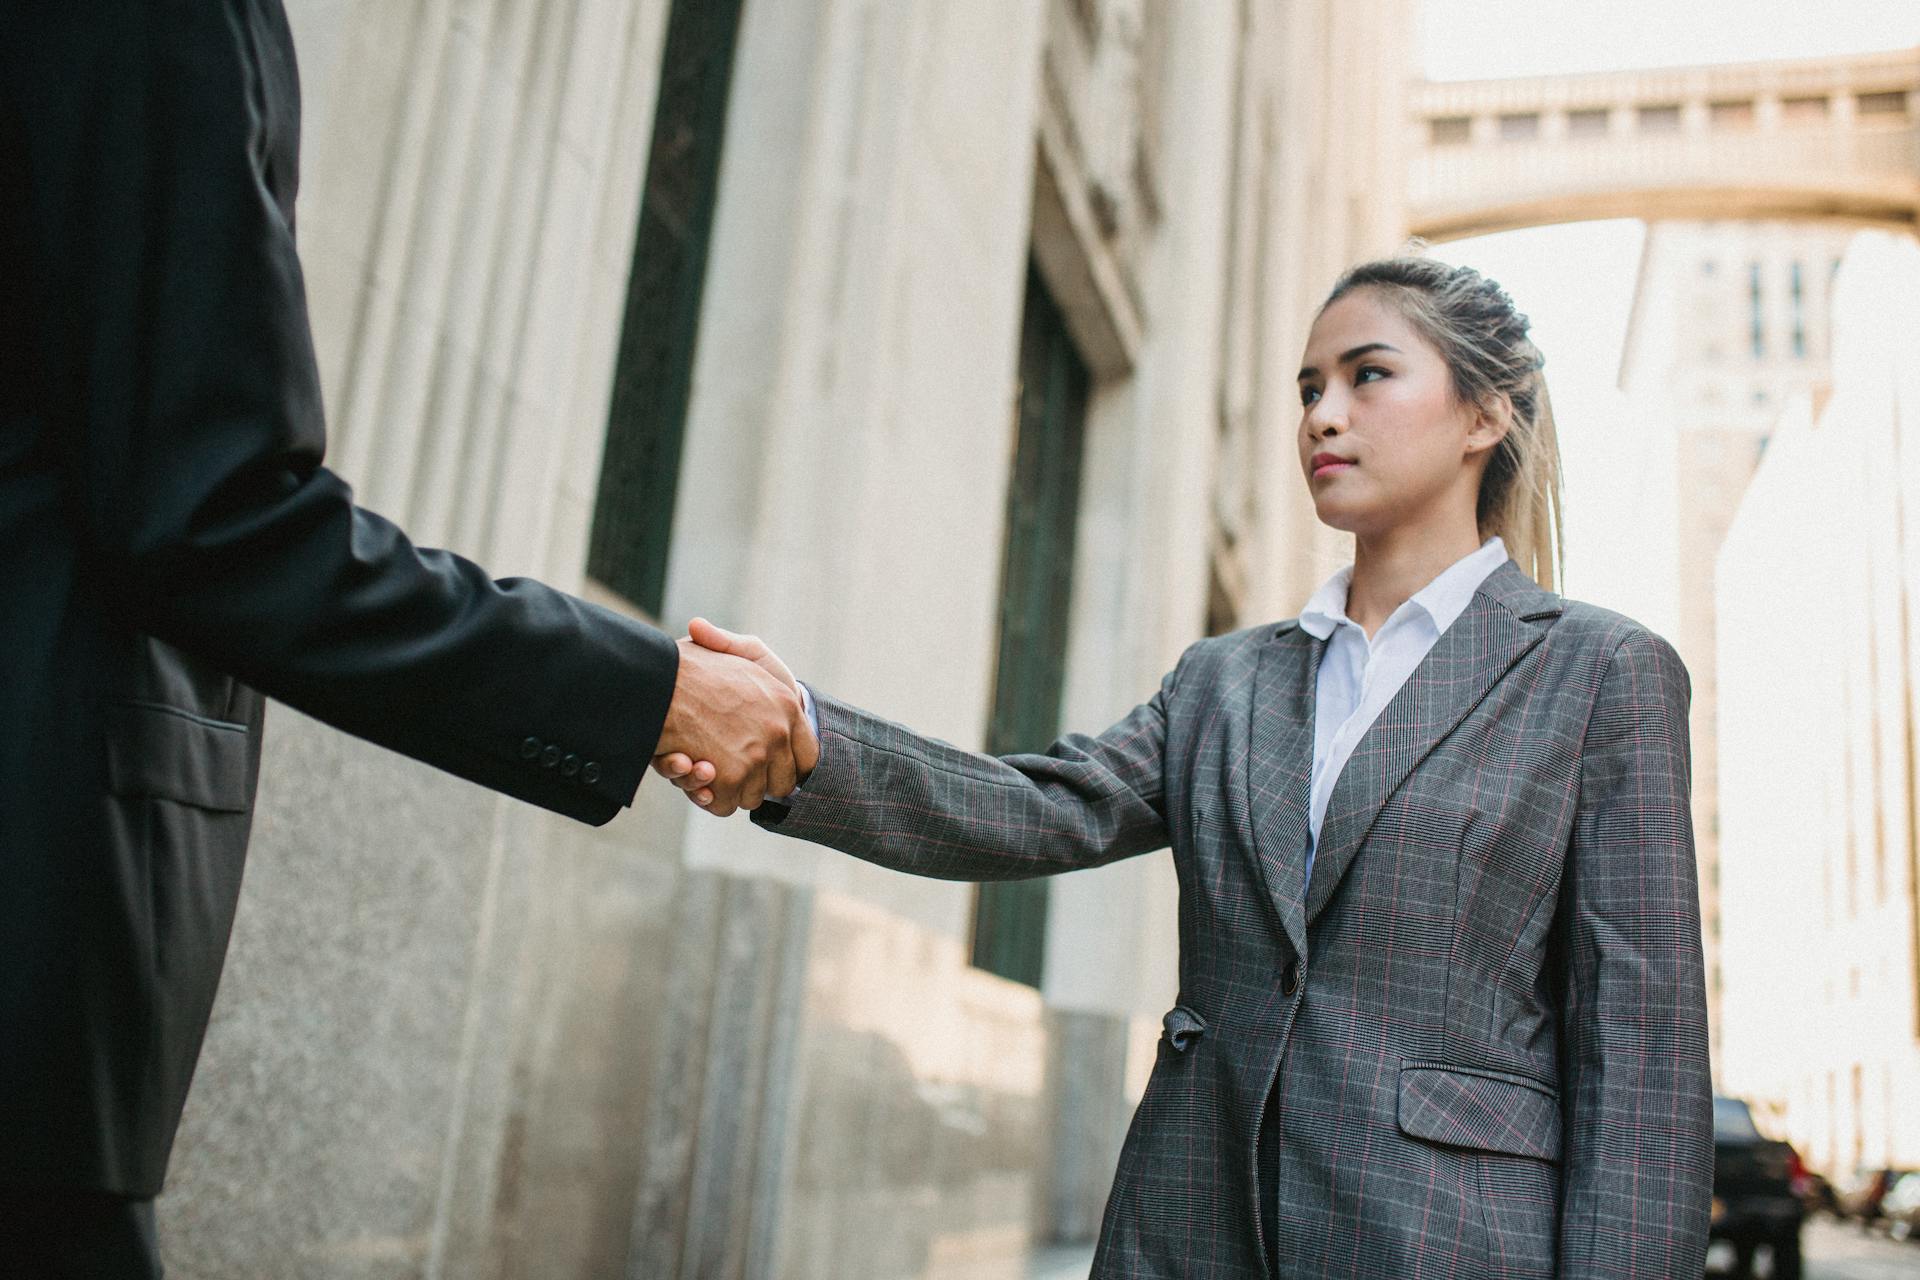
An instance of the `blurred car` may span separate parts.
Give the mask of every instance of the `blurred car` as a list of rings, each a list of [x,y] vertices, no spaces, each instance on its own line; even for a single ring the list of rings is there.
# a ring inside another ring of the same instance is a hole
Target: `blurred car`
[[[1872,1228],[1882,1220],[1883,1200],[1894,1185],[1908,1171],[1892,1168],[1860,1168],[1836,1190],[1841,1216],[1859,1221],[1864,1229]]]
[[[1804,1170],[1796,1182],[1796,1190],[1808,1215],[1823,1212],[1835,1217],[1843,1216],[1839,1205],[1837,1193],[1831,1181],[1820,1173],[1810,1170]]]
[[[1802,1268],[1801,1229],[1806,1210],[1795,1186],[1806,1170],[1789,1143],[1772,1140],[1760,1132],[1746,1101],[1718,1095],[1714,1097],[1715,1172],[1710,1239],[1727,1241],[1735,1249],[1735,1276],[1750,1276],[1756,1251],[1764,1246],[1771,1254],[1770,1275],[1779,1280],[1799,1280]]]
[[[1896,1239],[1920,1238],[1920,1172],[1909,1172],[1900,1175],[1886,1192],[1879,1205],[1879,1213],[1887,1224],[1889,1232]]]

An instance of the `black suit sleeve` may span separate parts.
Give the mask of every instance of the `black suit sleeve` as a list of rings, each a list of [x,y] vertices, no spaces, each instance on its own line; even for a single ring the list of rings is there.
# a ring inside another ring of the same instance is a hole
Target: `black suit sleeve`
[[[292,226],[299,106],[290,36],[277,0],[75,4],[29,1],[12,22],[5,148],[24,195],[25,284],[46,317],[35,360],[67,459],[62,469],[85,554],[135,629],[148,632],[335,726],[487,786],[587,821],[604,822],[632,799],[658,739],[677,674],[677,646],[661,632],[526,579],[495,580],[458,555],[416,548],[397,526],[356,506],[347,484],[322,465],[325,439],[318,380]]]

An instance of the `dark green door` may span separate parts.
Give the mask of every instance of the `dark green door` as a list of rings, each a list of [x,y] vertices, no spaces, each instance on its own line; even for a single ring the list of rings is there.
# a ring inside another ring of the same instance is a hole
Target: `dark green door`
[[[994,754],[1043,750],[1059,735],[1089,377],[1058,309],[1037,272],[1029,267],[1021,342],[1015,452],[1009,489],[999,620],[999,640],[994,699],[986,749]],[[984,884],[977,891],[972,963],[1003,976],[1037,986],[1042,976],[1048,896],[1046,880]]]

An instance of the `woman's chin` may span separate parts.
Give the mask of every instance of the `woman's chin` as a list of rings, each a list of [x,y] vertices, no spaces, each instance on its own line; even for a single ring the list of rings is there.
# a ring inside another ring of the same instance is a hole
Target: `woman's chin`
[[[1315,500],[1316,516],[1320,522],[1330,528],[1346,533],[1357,534],[1369,525],[1365,511],[1358,510],[1351,504],[1334,501],[1322,496]]]

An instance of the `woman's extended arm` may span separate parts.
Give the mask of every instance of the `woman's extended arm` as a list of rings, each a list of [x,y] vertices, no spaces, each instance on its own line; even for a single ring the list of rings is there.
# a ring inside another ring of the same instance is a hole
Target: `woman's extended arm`
[[[1562,1043],[1565,1132],[1560,1259],[1563,1278],[1699,1275],[1706,1248],[1713,1169],[1712,1113],[1700,923],[1689,797],[1688,676],[1672,646],[1648,632],[1631,634],[1611,656],[1587,730],[1582,755],[1580,797],[1562,891],[1560,925],[1566,943]]]
[[[754,813],[754,822],[782,834],[825,844],[866,860],[913,874],[955,880],[996,880],[1030,878],[1098,865],[1164,847],[1170,839],[1164,822],[1163,765],[1167,709],[1178,669],[1152,698],[1096,738],[1070,733],[1042,753],[996,757],[962,750],[815,693],[820,727],[820,762],[789,802],[769,801]]]

